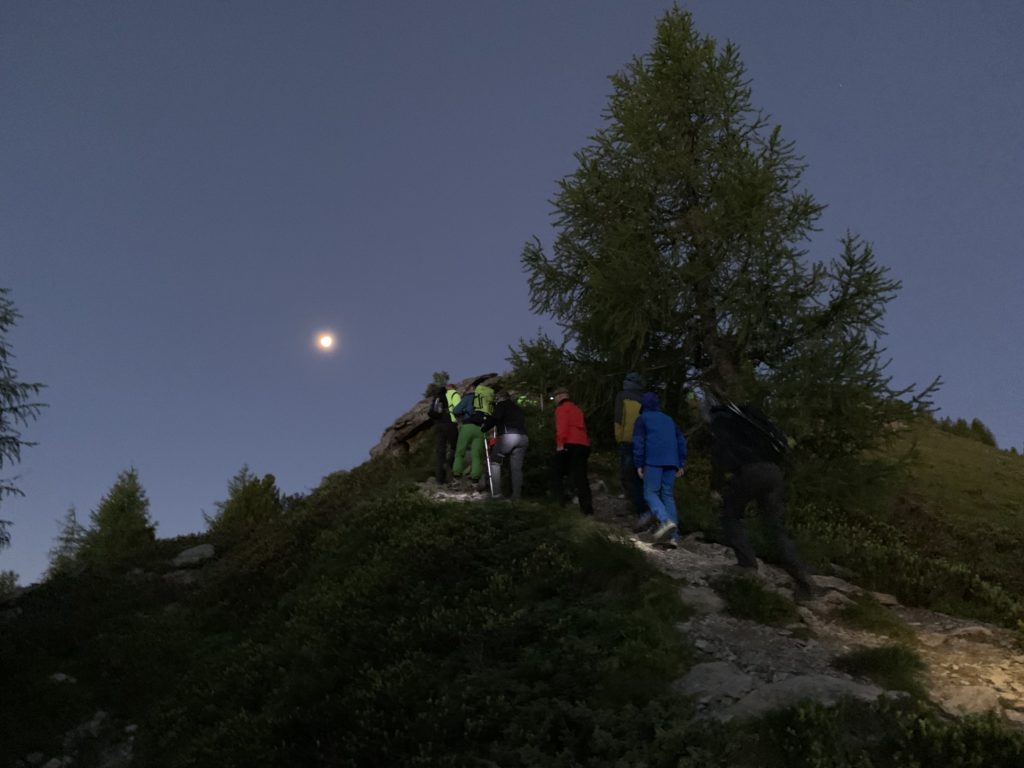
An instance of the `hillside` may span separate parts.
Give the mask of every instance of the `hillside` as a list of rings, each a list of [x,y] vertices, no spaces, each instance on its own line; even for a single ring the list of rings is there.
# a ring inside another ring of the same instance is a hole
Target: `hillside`
[[[920,458],[911,467],[909,478],[894,503],[890,522],[904,531],[924,555],[944,557],[955,552],[960,561],[974,566],[980,575],[1004,586],[1016,595],[1024,595],[1024,570],[1019,567],[1020,553],[1024,551],[1024,458],[926,425],[917,429],[907,438],[915,441]]]
[[[1024,741],[1011,727],[1024,659],[1006,629],[914,608],[915,603],[950,603],[1009,622],[1017,604],[998,600],[1019,576],[989,561],[986,580],[972,570],[957,537],[985,545],[977,525],[1021,538],[1011,505],[1017,480],[999,452],[926,430],[919,437],[922,462],[882,525],[898,534],[889,545],[899,567],[869,569],[879,554],[868,539],[842,540],[835,532],[867,525],[852,515],[830,528],[805,510],[797,515],[803,543],[832,574],[822,601],[797,609],[789,599],[785,581],[768,566],[762,583],[730,579],[727,556],[713,538],[694,534],[678,552],[663,552],[629,536],[605,456],[595,457],[595,473],[613,492],[598,491],[599,516],[591,521],[537,499],[520,505],[431,498],[418,486],[429,460],[422,446],[403,459],[378,458],[351,472],[331,475],[313,492],[239,539],[213,541],[217,556],[185,567],[171,561],[208,535],[161,542],[141,567],[125,573],[88,572],[43,584],[0,607],[0,740],[2,765],[52,764],[69,755],[81,766],[651,765],[744,766],[1021,765]],[[990,689],[1003,722],[993,716],[951,717],[957,706],[935,707],[928,698],[940,681]],[[934,572],[951,584],[986,585],[976,607],[969,591],[933,598],[909,576]],[[811,675],[845,682],[854,699],[808,692],[811,702],[794,705],[804,688],[790,681]],[[785,693],[772,706],[715,717],[772,685]],[[696,489],[681,489],[691,528],[710,516]],[[967,668],[989,658],[1006,679],[983,681]],[[709,663],[733,666],[708,684]],[[954,459],[970,465],[961,476],[943,463]],[[985,505],[949,502],[955,493]],[[979,484],[986,471],[999,482]]]

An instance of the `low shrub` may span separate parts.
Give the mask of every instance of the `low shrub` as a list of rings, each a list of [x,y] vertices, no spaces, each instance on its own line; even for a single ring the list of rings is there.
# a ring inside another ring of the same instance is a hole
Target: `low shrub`
[[[855,650],[837,659],[835,664],[838,668],[851,674],[868,678],[887,689],[904,691],[922,700],[926,695],[919,677],[927,667],[918,654],[908,647],[901,645],[887,645],[879,647]]]
[[[773,626],[784,626],[800,621],[800,617],[791,601],[764,586],[755,576],[738,574],[719,577],[710,584],[726,603],[726,611],[735,617]]]
[[[843,607],[836,613],[836,617],[846,625],[910,643],[916,636],[914,632],[900,617],[884,606],[869,594],[861,593],[854,598],[853,602]]]

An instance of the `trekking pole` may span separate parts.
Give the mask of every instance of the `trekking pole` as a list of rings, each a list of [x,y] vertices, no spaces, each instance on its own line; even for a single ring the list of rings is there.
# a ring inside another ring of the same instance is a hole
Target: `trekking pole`
[[[493,481],[490,464],[488,438],[485,433],[484,435],[485,461],[488,480],[488,486],[492,499],[494,495]]]

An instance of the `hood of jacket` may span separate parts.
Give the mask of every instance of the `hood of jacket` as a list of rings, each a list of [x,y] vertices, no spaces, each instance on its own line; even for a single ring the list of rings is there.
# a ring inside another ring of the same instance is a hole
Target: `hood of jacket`
[[[643,380],[641,375],[636,372],[631,372],[626,375],[621,388],[625,391],[636,392],[640,392],[643,387]]]
[[[642,396],[641,400],[642,412],[652,411],[656,411],[660,410],[660,401],[658,395],[652,392],[645,392]]]

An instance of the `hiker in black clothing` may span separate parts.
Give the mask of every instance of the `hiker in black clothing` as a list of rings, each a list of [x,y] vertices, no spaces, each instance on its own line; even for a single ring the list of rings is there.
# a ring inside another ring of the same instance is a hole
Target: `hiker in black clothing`
[[[783,567],[796,583],[794,594],[798,600],[812,599],[814,591],[808,572],[784,526],[785,483],[780,463],[788,447],[786,435],[754,406],[727,403],[713,405],[706,409],[712,440],[713,489],[721,492],[723,503],[721,520],[726,542],[735,552],[739,566],[757,570],[757,561],[743,526],[743,516],[749,501],[756,501],[760,512],[780,546]]]
[[[510,396],[506,390],[496,394],[493,413],[488,416],[481,427],[485,435],[493,428],[497,431],[496,441],[490,453],[491,493],[494,498],[501,498],[501,465],[506,456],[510,460],[511,500],[518,501],[521,497],[524,458],[529,442],[526,429],[526,414]]]
[[[452,413],[453,405],[458,403],[459,396],[453,384],[447,384],[446,386],[432,385],[428,408],[428,415],[432,422],[435,440],[435,469],[434,478],[439,485],[444,484],[449,478],[454,457],[458,434],[455,417]]]

